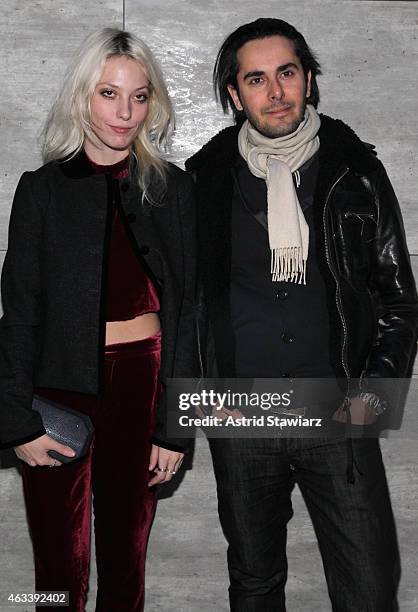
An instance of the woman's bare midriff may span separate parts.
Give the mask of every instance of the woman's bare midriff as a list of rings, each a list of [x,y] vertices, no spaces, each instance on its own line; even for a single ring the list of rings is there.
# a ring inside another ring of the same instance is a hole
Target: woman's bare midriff
[[[157,313],[147,313],[136,317],[136,318],[125,321],[120,321],[108,322],[106,325],[106,345],[130,342],[147,338],[157,333],[160,329],[160,321]]]

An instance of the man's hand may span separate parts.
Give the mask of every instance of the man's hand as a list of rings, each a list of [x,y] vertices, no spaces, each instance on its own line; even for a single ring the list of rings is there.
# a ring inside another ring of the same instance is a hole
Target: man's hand
[[[238,420],[243,418],[244,416],[238,409],[234,408],[235,409],[230,409],[223,407],[212,414],[217,417],[222,419],[222,421],[226,420],[229,416],[233,417],[234,420]]]
[[[355,397],[350,399],[350,405],[351,423],[354,425],[370,425],[376,422],[377,418],[378,418],[374,411],[371,407],[358,397]],[[343,423],[346,423],[347,419],[346,413],[342,406],[340,406],[333,415],[333,420]]]
[[[53,450],[58,452],[63,455],[70,457],[74,457],[75,453],[69,446],[62,445],[45,434],[32,441],[15,447],[14,450],[18,458],[25,462],[31,467],[40,466],[48,466],[52,467],[63,465],[60,461],[49,456],[47,451]]]
[[[174,475],[178,472],[184,457],[184,453],[171,451],[153,444],[150,457],[149,470],[155,472],[155,476],[149,481],[148,486],[150,487],[154,485],[170,481]]]

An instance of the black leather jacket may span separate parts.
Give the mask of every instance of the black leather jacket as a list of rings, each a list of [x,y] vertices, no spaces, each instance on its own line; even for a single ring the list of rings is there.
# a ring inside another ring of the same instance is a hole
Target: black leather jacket
[[[334,341],[332,360],[335,374],[348,380],[348,394],[355,395],[359,389],[381,392],[381,387],[373,382],[408,376],[415,347],[418,316],[418,301],[407,248],[399,205],[383,166],[372,151],[373,147],[363,144],[350,128],[340,121],[321,115],[319,172],[314,201],[316,236],[325,253],[327,268],[323,272],[328,292],[328,307]],[[217,368],[214,374],[224,377],[234,377],[234,340],[229,309],[229,287],[231,252],[231,209],[233,182],[231,171],[239,156],[237,142],[238,126],[233,126],[222,131],[186,163],[186,168],[196,176],[198,207],[199,262],[203,299],[201,303],[200,339],[202,348],[213,348]],[[211,376],[208,360],[203,360],[203,375]],[[386,398],[395,403],[399,400],[398,393]]]

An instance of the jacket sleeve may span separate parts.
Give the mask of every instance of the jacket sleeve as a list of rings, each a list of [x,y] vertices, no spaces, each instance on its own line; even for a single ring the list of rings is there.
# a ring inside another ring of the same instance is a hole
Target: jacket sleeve
[[[196,270],[197,266],[196,247],[196,230],[194,185],[191,178],[183,172],[177,183],[178,210],[180,217],[181,237],[183,248],[183,276],[184,280],[182,302],[178,324],[177,339],[174,359],[173,378],[194,378],[200,375],[197,337],[196,330],[197,326],[196,313]],[[172,437],[167,427],[168,412],[173,408],[167,400],[168,393],[164,380],[163,387],[157,411],[157,424],[153,443],[164,448],[185,453],[190,445],[191,439]]]
[[[37,352],[40,323],[40,244],[42,237],[42,212],[33,192],[34,184],[34,173],[24,173],[20,180],[14,197],[9,226],[8,247],[2,271],[1,288],[3,310],[4,314],[0,320],[0,445],[4,448],[18,445],[33,440],[45,433],[39,414],[31,409],[33,390],[33,371]]]
[[[402,381],[394,385],[393,379],[403,379],[409,376],[416,347],[418,315],[418,302],[414,278],[412,272],[400,208],[395,194],[384,168],[380,165],[376,182],[374,184],[373,195],[378,206],[378,216],[376,234],[372,244],[371,257],[371,268],[372,272],[370,282],[377,306],[377,316],[378,322],[376,338],[361,378],[361,389],[374,392],[387,400],[392,407],[398,405],[403,393]]]

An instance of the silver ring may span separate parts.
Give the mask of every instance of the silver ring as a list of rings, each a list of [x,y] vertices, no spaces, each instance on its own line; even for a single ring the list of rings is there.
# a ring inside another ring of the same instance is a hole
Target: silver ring
[[[157,469],[156,467],[157,471],[162,472],[168,472],[168,469],[167,468],[163,468],[157,467]]]
[[[174,475],[178,472],[177,471],[173,471],[167,470],[168,474]]]

